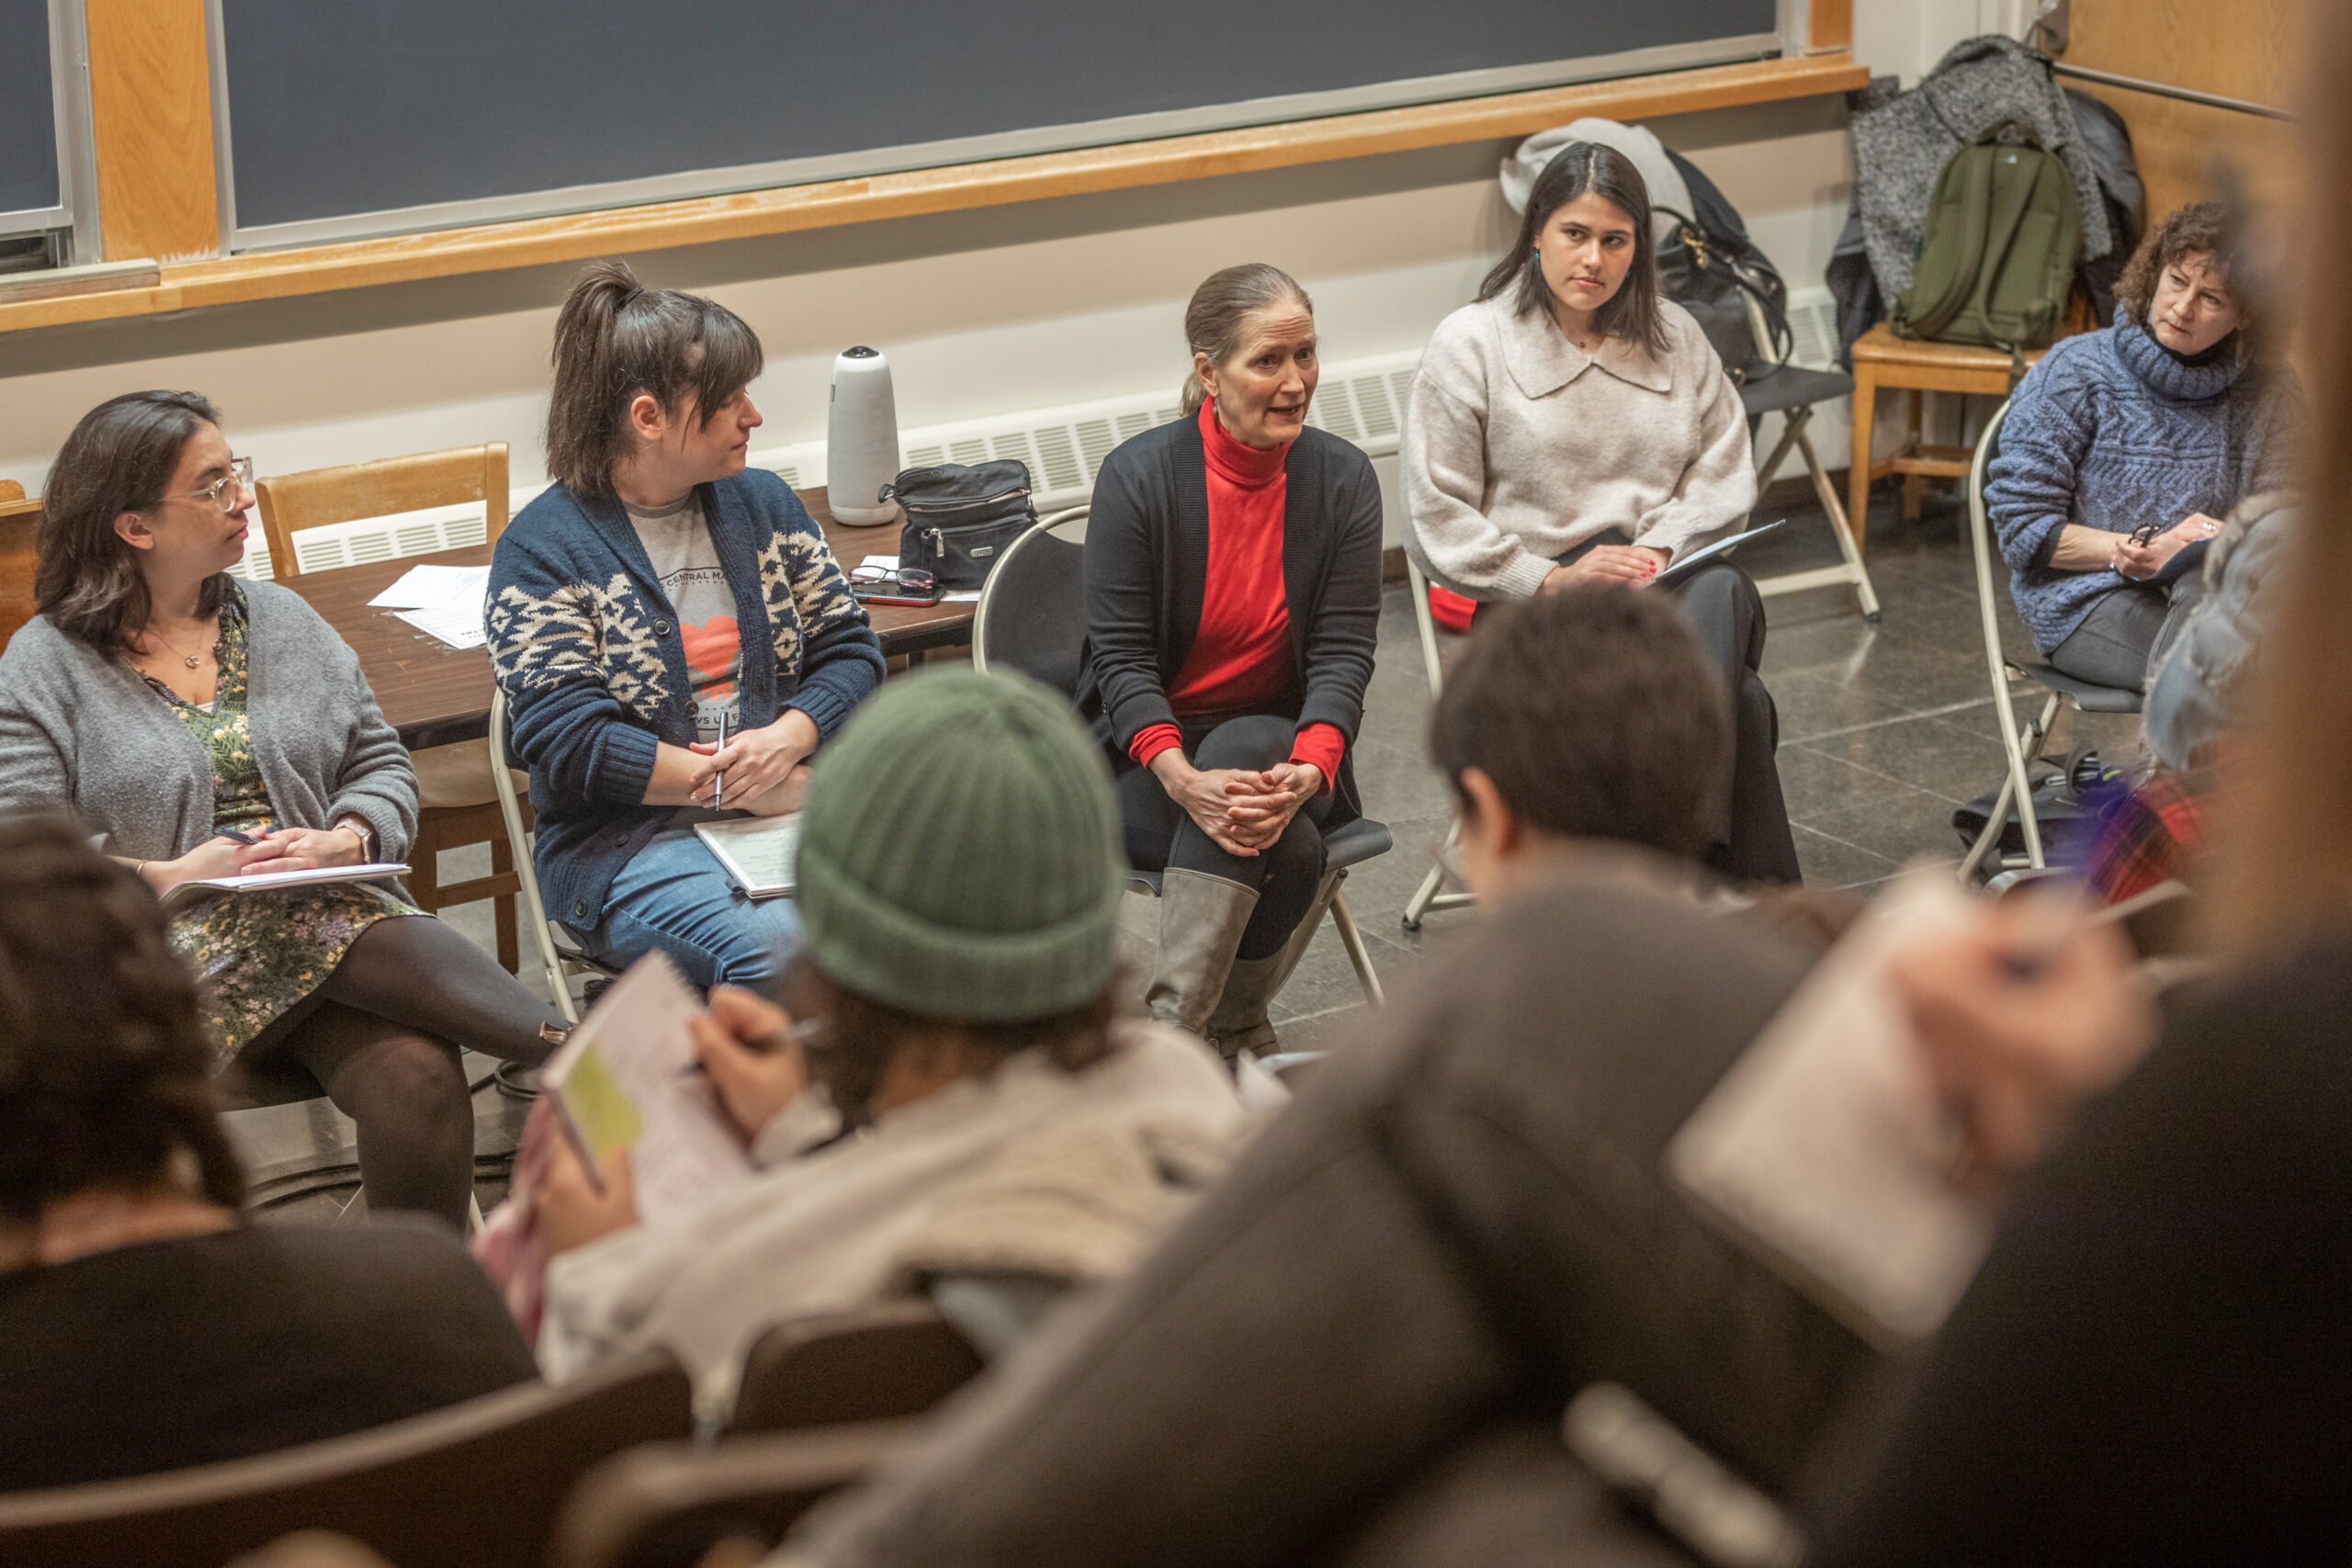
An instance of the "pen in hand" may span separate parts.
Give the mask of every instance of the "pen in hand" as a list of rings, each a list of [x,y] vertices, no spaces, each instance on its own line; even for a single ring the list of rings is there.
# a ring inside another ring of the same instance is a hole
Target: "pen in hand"
[[[723,768],[714,773],[712,806],[716,809],[722,802],[725,785],[725,775]],[[718,716],[716,751],[723,751],[727,743],[727,715],[722,709]]]

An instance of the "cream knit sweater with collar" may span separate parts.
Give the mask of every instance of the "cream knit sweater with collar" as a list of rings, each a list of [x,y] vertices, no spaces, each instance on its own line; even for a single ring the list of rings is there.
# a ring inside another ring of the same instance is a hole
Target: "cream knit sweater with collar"
[[[1612,526],[1678,557],[1747,516],[1758,493],[1745,413],[1736,391],[1694,320],[1677,304],[1660,301],[1669,345],[1664,357],[1614,337],[1590,356],[1579,350],[1545,313],[1516,314],[1507,296],[1459,309],[1439,324],[1416,376],[1400,457],[1400,476],[1419,551],[1437,578],[1481,598],[1532,597],[1561,554]]]

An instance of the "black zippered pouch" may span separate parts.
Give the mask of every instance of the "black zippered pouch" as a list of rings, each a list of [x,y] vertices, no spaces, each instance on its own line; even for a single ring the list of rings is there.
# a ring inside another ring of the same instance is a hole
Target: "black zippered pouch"
[[[899,567],[931,571],[944,589],[967,591],[981,587],[992,565],[1021,534],[1039,521],[1031,498],[1031,479],[1025,464],[1016,459],[1001,459],[972,466],[951,464],[905,470],[881,491],[879,500],[898,502],[906,515],[899,546]]]

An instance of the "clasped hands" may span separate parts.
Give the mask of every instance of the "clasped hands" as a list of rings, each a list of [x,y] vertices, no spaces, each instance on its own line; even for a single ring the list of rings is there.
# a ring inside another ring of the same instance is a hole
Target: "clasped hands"
[[[1311,764],[1287,761],[1269,770],[1195,769],[1179,748],[1170,747],[1153,757],[1150,767],[1169,795],[1218,847],[1238,856],[1254,857],[1279,839],[1301,807],[1321,791],[1325,781],[1319,769]]]
[[[801,1093],[807,1082],[805,1056],[790,1032],[792,1020],[786,1012],[747,989],[722,985],[711,992],[707,1012],[695,1015],[689,1024],[698,1064],[720,1109],[748,1146],[769,1122]],[[571,1250],[639,1224],[628,1151],[620,1149],[605,1158],[594,1181],[568,1139],[549,1126],[548,1167],[529,1196],[538,1232],[552,1255]]]
[[[1540,592],[1552,594],[1586,583],[1614,582],[1638,586],[1650,582],[1672,560],[1670,552],[1657,547],[1600,545],[1589,550],[1572,564],[1555,567],[1544,578]]]
[[[141,874],[159,894],[183,882],[291,872],[360,863],[366,859],[367,843],[357,831],[341,825],[330,829],[280,828],[247,844],[222,836],[209,840],[175,860],[147,862]]]
[[[692,770],[689,801],[694,806],[744,810],[759,816],[780,816],[799,808],[809,773],[804,761],[817,750],[820,739],[814,721],[801,709],[788,709],[773,723],[732,735],[723,748],[698,739],[687,748],[701,759]],[[724,794],[718,792],[723,779]]]
[[[2142,545],[2131,533],[2116,536],[2111,566],[2118,574],[2132,581],[2145,581],[2156,577],[2172,557],[2187,545],[2212,537],[2222,526],[2220,521],[2201,513],[2194,513]]]

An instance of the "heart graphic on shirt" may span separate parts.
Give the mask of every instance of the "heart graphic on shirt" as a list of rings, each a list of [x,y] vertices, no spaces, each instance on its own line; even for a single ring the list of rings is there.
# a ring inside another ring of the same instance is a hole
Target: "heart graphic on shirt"
[[[699,626],[681,623],[680,631],[686,660],[693,669],[708,677],[723,676],[736,658],[741,645],[737,619],[729,615],[716,617]]]

